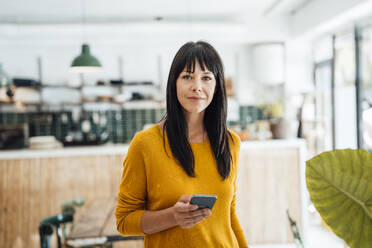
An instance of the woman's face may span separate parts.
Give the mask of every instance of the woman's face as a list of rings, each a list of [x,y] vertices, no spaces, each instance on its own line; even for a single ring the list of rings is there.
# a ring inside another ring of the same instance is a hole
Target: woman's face
[[[181,72],[176,81],[177,95],[178,100],[185,111],[189,113],[200,113],[204,111],[212,101],[216,85],[216,80],[213,73],[209,71],[205,65],[204,67],[205,71],[202,71],[198,62],[196,60],[195,65],[195,72],[187,72],[186,68]]]

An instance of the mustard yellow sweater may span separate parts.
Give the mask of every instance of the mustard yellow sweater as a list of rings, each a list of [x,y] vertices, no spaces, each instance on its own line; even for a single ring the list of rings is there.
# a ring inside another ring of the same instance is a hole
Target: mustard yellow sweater
[[[123,165],[124,169],[115,213],[117,228],[122,235],[145,235],[145,247],[174,248],[183,247],[202,248],[211,247],[215,248],[220,247],[232,248],[239,247],[248,247],[235,211],[237,165],[240,148],[240,139],[236,134],[229,130],[233,137],[234,143],[230,141],[230,146],[233,160],[229,177],[223,181],[218,172],[217,167],[209,141],[191,144],[195,159],[195,168],[196,178],[189,177],[179,165],[175,162],[168,143],[167,136],[165,136],[166,148],[170,157],[165,153],[163,142],[163,130],[156,124],[151,127],[136,134],[131,143]],[[145,210],[155,211],[171,207],[177,202],[181,195],[192,195],[194,194],[206,194],[217,195],[217,200],[212,210],[212,215],[201,222],[188,229],[183,229],[177,226],[154,234],[146,235],[141,230],[141,217]]]

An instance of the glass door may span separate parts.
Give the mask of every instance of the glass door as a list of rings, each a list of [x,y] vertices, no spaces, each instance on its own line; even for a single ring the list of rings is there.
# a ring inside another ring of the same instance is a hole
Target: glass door
[[[346,34],[336,36],[334,47],[335,51],[334,64],[335,65],[334,72],[334,118],[335,128],[334,132],[335,138],[335,149],[344,149],[348,148],[355,149],[358,147],[357,140],[357,107],[356,84],[355,80],[356,76],[356,68],[355,49],[354,32],[349,32]]]
[[[361,45],[361,55],[360,53],[361,61],[361,74],[360,97],[360,107],[361,111],[360,122],[360,136],[362,140],[361,144],[361,148],[372,152],[372,26],[370,25],[363,28],[362,34]]]
[[[316,129],[317,134],[316,154],[324,151],[328,151],[333,149],[333,140],[332,117],[332,60],[328,60],[315,64],[314,76],[315,78],[315,109]]]

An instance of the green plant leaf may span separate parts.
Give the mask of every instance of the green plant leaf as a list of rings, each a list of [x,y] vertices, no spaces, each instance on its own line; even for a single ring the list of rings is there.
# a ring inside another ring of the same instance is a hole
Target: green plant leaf
[[[306,182],[310,197],[320,215],[323,219],[336,235],[343,239],[351,248],[372,248],[372,154],[363,150],[344,149],[321,153],[306,162]]]

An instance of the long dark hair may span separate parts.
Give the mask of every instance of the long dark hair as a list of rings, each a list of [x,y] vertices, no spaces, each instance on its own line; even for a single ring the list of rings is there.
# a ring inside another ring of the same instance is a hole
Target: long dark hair
[[[224,74],[222,62],[217,52],[209,43],[202,41],[197,42],[189,42],[182,46],[176,54],[171,66],[167,84],[166,103],[166,113],[164,119],[163,133],[166,133],[173,156],[177,159],[179,163],[190,177],[195,177],[195,162],[192,150],[187,138],[188,131],[187,123],[183,112],[183,108],[179,102],[177,96],[176,82],[178,77],[186,66],[187,72],[194,72],[196,59],[204,72],[206,66],[213,74],[216,80],[216,85],[214,95],[212,101],[206,109],[203,122],[210,142],[210,145],[217,163],[218,171],[222,178],[225,179],[230,175],[230,163],[232,160],[228,138],[231,134],[227,130],[226,122],[227,110],[226,88],[225,87]]]

